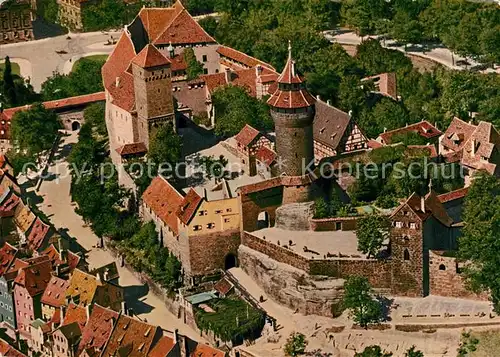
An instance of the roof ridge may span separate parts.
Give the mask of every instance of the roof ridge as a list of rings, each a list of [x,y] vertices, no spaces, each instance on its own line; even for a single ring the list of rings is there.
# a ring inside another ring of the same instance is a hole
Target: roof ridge
[[[164,28],[154,40],[149,43],[156,43],[157,39],[162,36],[164,32],[168,30],[177,17],[179,17],[182,12],[184,11],[188,12],[184,9],[186,8],[182,8],[182,10],[177,13]],[[176,10],[173,6],[172,8],[175,10]]]

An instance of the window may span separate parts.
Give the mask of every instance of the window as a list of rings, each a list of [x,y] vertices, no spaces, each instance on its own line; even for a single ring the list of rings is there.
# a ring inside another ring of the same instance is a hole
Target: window
[[[229,218],[225,218],[224,221],[225,223],[229,223],[230,221],[230,219]]]
[[[205,62],[207,62],[207,55],[203,55],[202,57],[202,61]]]
[[[208,229],[212,229],[215,228],[215,223],[208,223],[207,226]]]
[[[403,222],[396,222],[395,225],[397,228],[402,228],[403,226]]]
[[[417,229],[417,227],[416,223],[410,223],[410,228],[413,229]]]
[[[193,230],[196,231],[198,231],[202,229],[202,226],[200,225],[195,225],[194,227],[193,225]]]
[[[232,212],[232,209],[231,208],[227,208],[226,211],[227,212]]]
[[[204,68],[203,71],[204,74],[208,74],[208,69]]]
[[[409,261],[410,259],[410,255],[408,249],[405,249],[404,252],[404,259],[405,261]]]
[[[205,210],[200,210],[199,212],[199,216],[205,216],[207,213],[207,211]]]
[[[222,212],[222,210],[217,210],[216,209],[215,214],[221,214]]]
[[[446,268],[444,264],[440,264],[439,266],[439,270],[444,271],[446,270]]]

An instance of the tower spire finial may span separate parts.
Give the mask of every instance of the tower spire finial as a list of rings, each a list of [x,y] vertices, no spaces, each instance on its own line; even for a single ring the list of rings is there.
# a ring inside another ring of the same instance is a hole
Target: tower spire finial
[[[292,57],[292,53],[291,50],[292,52],[291,40],[288,40],[288,53],[290,61]]]

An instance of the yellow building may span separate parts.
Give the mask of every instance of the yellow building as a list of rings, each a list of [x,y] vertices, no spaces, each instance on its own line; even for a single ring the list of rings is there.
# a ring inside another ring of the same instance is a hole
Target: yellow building
[[[79,31],[83,30],[82,9],[89,0],[58,0],[59,8],[59,18],[61,25],[62,25],[70,29]]]

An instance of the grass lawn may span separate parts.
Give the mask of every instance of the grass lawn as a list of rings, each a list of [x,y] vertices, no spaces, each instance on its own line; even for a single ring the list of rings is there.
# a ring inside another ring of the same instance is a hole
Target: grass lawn
[[[107,60],[108,56],[109,55],[93,55],[91,56],[83,57],[78,60],[73,64],[72,71],[76,69],[79,64],[82,60],[86,60],[99,62],[103,62]]]
[[[500,345],[500,330],[492,330],[488,331],[474,332],[472,335],[480,340],[477,346],[477,350],[471,353],[470,352],[470,357],[491,357],[499,355]]]
[[[18,64],[14,62],[11,62],[12,73],[18,75],[20,75],[20,68]],[[0,79],[4,78],[3,77],[3,74],[5,65],[4,63],[0,63]]]

